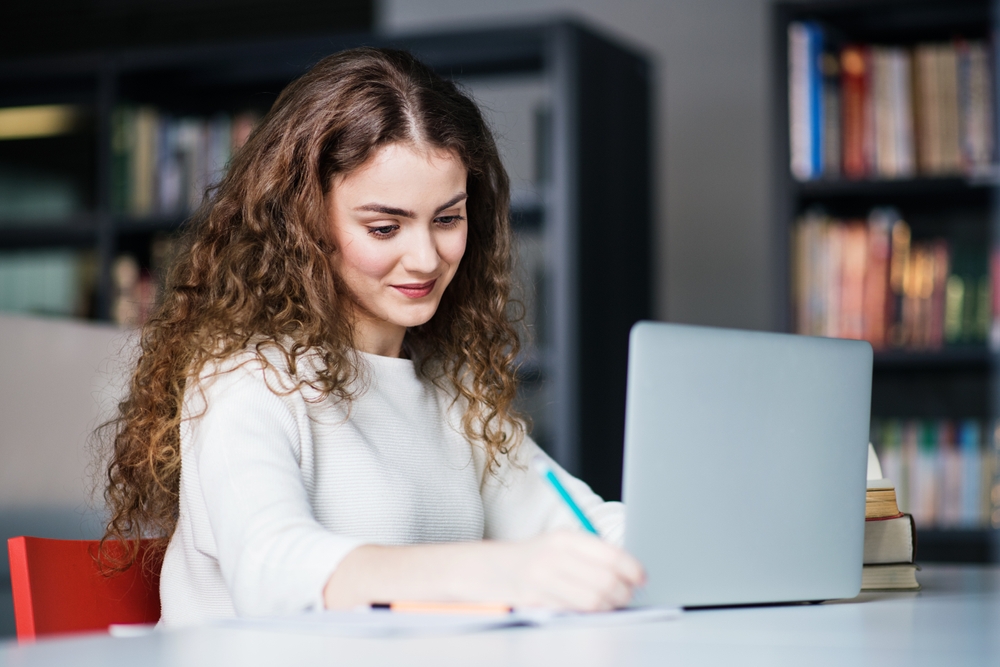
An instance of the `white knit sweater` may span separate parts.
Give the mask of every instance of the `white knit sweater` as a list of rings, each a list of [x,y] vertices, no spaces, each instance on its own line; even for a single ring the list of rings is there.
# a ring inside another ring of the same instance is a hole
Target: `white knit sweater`
[[[531,469],[530,460],[541,451],[530,438],[481,486],[485,457],[481,447],[471,446],[461,432],[459,411],[444,392],[419,375],[410,361],[360,353],[362,372],[354,400],[347,406],[333,398],[317,401],[310,390],[292,390],[287,374],[264,368],[248,354],[206,372],[186,390],[181,435],[182,465],[178,524],[167,549],[161,575],[162,623],[168,626],[196,624],[224,617],[287,614],[322,605],[322,588],[343,557],[360,544],[396,545],[489,539],[510,540],[526,538],[558,527],[579,525],[550,487]],[[604,502],[583,483],[549,463],[607,540],[621,543],[624,508],[618,503]]]

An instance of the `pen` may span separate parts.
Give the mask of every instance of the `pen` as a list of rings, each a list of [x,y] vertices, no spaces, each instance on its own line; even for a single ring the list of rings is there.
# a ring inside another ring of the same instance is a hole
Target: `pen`
[[[534,467],[543,478],[548,481],[562,499],[580,522],[583,528],[594,535],[599,535],[599,533],[559,480],[543,456],[537,454],[533,460]]]
[[[396,601],[398,602],[389,602],[373,603],[369,606],[374,610],[385,610],[404,613],[496,615],[509,614],[513,612],[512,606],[497,603],[447,602]]]

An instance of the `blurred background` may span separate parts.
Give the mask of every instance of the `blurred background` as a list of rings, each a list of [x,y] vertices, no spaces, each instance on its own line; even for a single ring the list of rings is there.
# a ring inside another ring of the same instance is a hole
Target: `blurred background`
[[[768,0],[286,0],[109,0],[25,2],[8,2],[0,34],[0,538],[21,534],[81,538],[100,534],[90,434],[115,402],[134,351],[135,330],[154,306],[185,220],[284,86],[328,53],[363,44],[405,47],[470,91],[491,121],[512,180],[519,294],[526,308],[521,405],[533,417],[536,440],[609,499],[619,495],[627,328],[640,319],[867,339],[876,347],[872,436],[904,511],[913,513],[920,533],[918,560],[997,561],[997,351],[1000,347],[995,248],[997,186],[995,9],[992,0],[862,0],[779,2]],[[6,561],[0,559],[0,633],[13,634]]]

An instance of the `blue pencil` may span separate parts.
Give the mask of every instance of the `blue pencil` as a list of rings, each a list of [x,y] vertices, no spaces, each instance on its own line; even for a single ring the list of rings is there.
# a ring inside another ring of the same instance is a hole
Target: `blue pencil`
[[[533,460],[534,467],[542,477],[550,483],[557,493],[577,518],[584,529],[593,534],[599,536],[599,533],[591,522],[558,479],[544,457],[540,455],[536,455]]]

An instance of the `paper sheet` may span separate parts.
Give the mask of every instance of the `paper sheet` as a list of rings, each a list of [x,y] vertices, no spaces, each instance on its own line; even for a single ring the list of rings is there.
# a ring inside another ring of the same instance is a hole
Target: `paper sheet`
[[[620,625],[677,619],[681,614],[680,609],[647,607],[595,613],[574,613],[539,610],[522,610],[502,615],[468,615],[404,613],[376,610],[314,612],[285,617],[225,619],[216,624],[223,627],[347,637],[372,637],[459,634],[513,627],[562,627]]]

